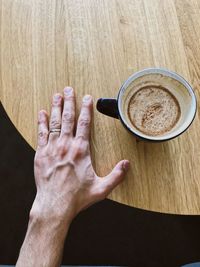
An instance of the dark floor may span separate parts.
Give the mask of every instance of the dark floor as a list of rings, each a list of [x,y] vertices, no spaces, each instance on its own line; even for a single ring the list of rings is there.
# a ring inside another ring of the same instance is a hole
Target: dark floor
[[[115,265],[143,267],[170,267],[183,265],[188,263],[200,261],[200,216],[187,216],[167,215],[145,211],[129,207],[109,200],[105,200],[91,207],[82,213],[73,221],[65,246],[63,264],[74,265]],[[26,230],[29,211],[35,195],[35,190],[33,170],[33,165],[34,151],[24,140],[16,130],[8,118],[0,104],[0,177],[1,181],[0,192],[0,264],[15,264]]]

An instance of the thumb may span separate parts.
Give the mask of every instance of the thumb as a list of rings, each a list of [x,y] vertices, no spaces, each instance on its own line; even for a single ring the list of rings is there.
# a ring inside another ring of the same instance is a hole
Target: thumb
[[[129,164],[130,165],[128,160],[123,160],[119,162],[118,162],[109,175],[105,176],[102,180],[102,187],[104,191],[105,194],[107,195],[124,179],[125,175],[127,172],[129,168]]]

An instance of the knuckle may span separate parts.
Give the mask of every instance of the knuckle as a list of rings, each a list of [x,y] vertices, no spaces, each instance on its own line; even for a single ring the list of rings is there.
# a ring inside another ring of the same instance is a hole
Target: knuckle
[[[78,148],[85,152],[89,152],[89,142],[83,138],[85,137],[81,135],[80,135],[75,138],[75,142]]]
[[[38,124],[46,123],[47,119],[46,117],[47,115],[45,110],[40,110],[38,113]]]
[[[64,95],[65,102],[66,101],[71,101],[75,100],[75,96],[73,95]]]
[[[82,103],[82,107],[87,109],[90,108],[90,107],[92,103],[91,101],[85,101]]]
[[[62,135],[64,136],[68,136],[68,138],[71,134],[73,129],[73,127],[71,127],[68,123],[66,126],[62,125]]]
[[[62,157],[66,155],[67,151],[67,149],[65,145],[63,144],[59,144],[61,145],[58,145],[57,151],[60,156]]]
[[[39,117],[38,120],[38,124],[41,124],[46,122],[47,121],[43,118]]]
[[[85,146],[81,143],[74,143],[73,148],[73,155],[75,159],[77,159],[83,156],[83,154],[84,156],[86,151],[85,150]]]
[[[85,151],[84,152],[84,147],[82,146],[78,146],[76,150],[76,155],[78,156],[82,156],[83,155]]]
[[[73,123],[74,119],[74,117],[72,113],[70,112],[64,112],[63,114],[63,118],[62,119],[64,123]]]
[[[90,119],[88,117],[84,117],[80,119],[79,126],[82,127],[88,127],[90,123]]]
[[[60,128],[60,122],[56,119],[52,119],[50,122],[50,128]]]
[[[46,117],[40,115],[38,118],[38,124],[46,123]]]
[[[46,139],[48,136],[48,131],[44,130],[40,130],[38,133],[38,138],[41,139]]]

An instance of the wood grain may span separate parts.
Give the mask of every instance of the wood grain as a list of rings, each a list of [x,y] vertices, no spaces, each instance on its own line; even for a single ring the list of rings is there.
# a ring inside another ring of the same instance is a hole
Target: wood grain
[[[37,113],[42,107],[50,111],[50,103],[51,95],[55,92],[61,92],[66,84],[75,87],[77,98],[77,113],[80,108],[80,102],[83,95],[89,93],[93,95],[95,101],[100,97],[115,97],[123,81],[134,72],[147,67],[164,67],[177,72],[185,77],[193,86],[199,101],[200,71],[200,2],[196,0],[117,0],[0,0],[0,34],[1,38],[0,47],[0,98],[9,116],[19,131],[32,147],[36,147]],[[119,159],[128,158],[131,162],[131,169],[125,181],[110,194],[109,198],[131,206],[161,212],[183,214],[200,214],[200,135],[199,110],[193,124],[187,132],[172,141],[158,144],[136,141],[122,126],[119,121],[102,115],[94,109],[94,118],[92,132],[92,157],[98,175],[106,175]]]

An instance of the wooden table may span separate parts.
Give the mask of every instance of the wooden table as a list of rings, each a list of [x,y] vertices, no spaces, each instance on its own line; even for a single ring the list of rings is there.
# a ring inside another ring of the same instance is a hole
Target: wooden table
[[[199,97],[200,63],[200,1],[196,0],[101,0],[1,0],[0,11],[0,98],[9,116],[19,131],[32,147],[36,147],[37,112],[42,108],[50,110],[49,104],[51,96],[54,92],[61,91],[66,84],[75,87],[77,98],[77,111],[80,111],[80,102],[83,95],[90,92],[94,97],[95,101],[100,97],[115,97],[121,84],[130,74],[147,67],[164,67],[177,72],[182,75],[193,85],[198,101]],[[91,142],[92,146],[92,155],[95,168],[99,175],[106,175],[118,160],[125,158],[129,159],[131,163],[131,169],[125,181],[110,194],[109,198],[131,206],[161,212],[183,214],[200,214],[200,134],[199,111],[194,122],[188,131],[181,136],[171,141],[157,144],[153,143],[138,142],[123,128],[119,121],[105,116],[94,110],[94,117]]]

